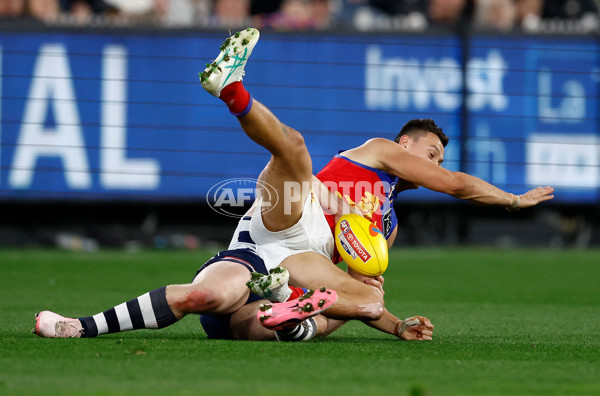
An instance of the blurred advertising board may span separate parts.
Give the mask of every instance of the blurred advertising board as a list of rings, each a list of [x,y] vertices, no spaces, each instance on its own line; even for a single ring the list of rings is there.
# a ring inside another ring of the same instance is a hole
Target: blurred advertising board
[[[317,35],[289,35],[264,33],[247,66],[245,84],[254,97],[268,106],[283,122],[303,133],[317,172],[337,151],[354,147],[373,137],[393,138],[404,123],[413,118],[433,118],[451,138],[444,166],[476,175],[516,194],[535,186],[549,184],[558,187],[556,202],[596,203],[600,198],[600,143],[598,110],[599,46],[595,40],[583,37],[542,38],[538,37],[471,37],[465,63],[463,41],[455,36]],[[204,200],[212,187],[230,178],[256,178],[270,157],[266,151],[248,139],[223,104],[202,90],[197,75],[216,55],[224,33],[130,34],[61,32],[0,32],[0,200]],[[451,198],[436,193],[418,190],[400,195],[407,201],[445,201]]]

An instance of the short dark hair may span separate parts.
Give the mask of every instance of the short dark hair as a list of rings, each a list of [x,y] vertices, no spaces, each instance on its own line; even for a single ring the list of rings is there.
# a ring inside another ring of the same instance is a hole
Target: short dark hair
[[[415,140],[422,136],[427,132],[430,132],[436,135],[440,140],[444,148],[448,143],[449,139],[444,133],[440,127],[438,127],[432,119],[427,118],[425,119],[414,119],[407,122],[402,128],[394,140],[395,142],[399,142],[401,136],[407,135],[415,139]]]

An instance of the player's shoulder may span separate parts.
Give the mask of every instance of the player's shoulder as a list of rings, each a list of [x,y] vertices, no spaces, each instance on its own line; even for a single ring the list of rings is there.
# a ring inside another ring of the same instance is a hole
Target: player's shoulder
[[[383,170],[382,155],[390,155],[385,153],[389,153],[398,145],[393,141],[382,138],[373,138],[368,140],[360,146],[350,150],[345,151],[342,155],[343,156],[354,161],[367,166]]]
[[[389,170],[393,168],[392,164],[397,163],[400,159],[405,158],[407,151],[396,142],[395,141],[383,138],[374,138],[369,140],[359,147],[359,155],[366,161],[368,161],[369,166],[382,170],[388,173],[393,173]]]
[[[387,148],[391,148],[395,145],[398,145],[393,141],[388,139],[382,138],[373,138],[366,141],[361,145],[351,150],[348,150],[348,152],[353,151],[351,152],[374,153],[379,153],[383,149]]]
[[[395,141],[383,138],[373,138],[366,141],[362,146],[357,148],[364,153],[369,153],[373,155],[378,158],[386,153],[390,155],[397,155],[397,151],[402,151],[399,144]]]
[[[397,144],[393,141],[388,139],[382,138],[373,138],[368,140],[362,145],[365,146],[380,146],[384,145]]]
[[[383,138],[373,138],[366,141],[363,145],[359,147],[365,150],[376,150],[378,151],[384,149],[394,150],[400,147],[397,142],[389,139]]]

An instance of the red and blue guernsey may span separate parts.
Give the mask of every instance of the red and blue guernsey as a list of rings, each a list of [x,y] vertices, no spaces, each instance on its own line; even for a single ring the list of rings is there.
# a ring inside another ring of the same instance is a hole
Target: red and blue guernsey
[[[382,170],[370,167],[351,160],[340,155],[341,151],[315,176],[325,184],[330,191],[335,191],[338,196],[346,200],[351,206],[356,207],[377,227],[383,232],[384,236],[388,239],[397,225],[397,218],[393,208],[393,202],[397,195],[395,188],[398,182],[398,177],[389,174]],[[326,214],[327,221],[333,232],[335,225],[334,215]]]

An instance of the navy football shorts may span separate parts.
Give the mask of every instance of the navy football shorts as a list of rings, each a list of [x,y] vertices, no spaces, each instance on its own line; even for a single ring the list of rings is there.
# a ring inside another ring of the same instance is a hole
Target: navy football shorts
[[[263,260],[250,249],[237,249],[235,250],[229,250],[220,252],[210,259],[197,271],[196,276],[206,268],[216,262],[225,261],[237,263],[244,266],[251,272],[258,272],[264,274],[268,274]],[[230,324],[231,314],[224,315],[200,314],[200,320],[201,324],[209,339],[234,339],[230,329]],[[263,298],[250,292],[249,299],[245,302],[248,304]]]

